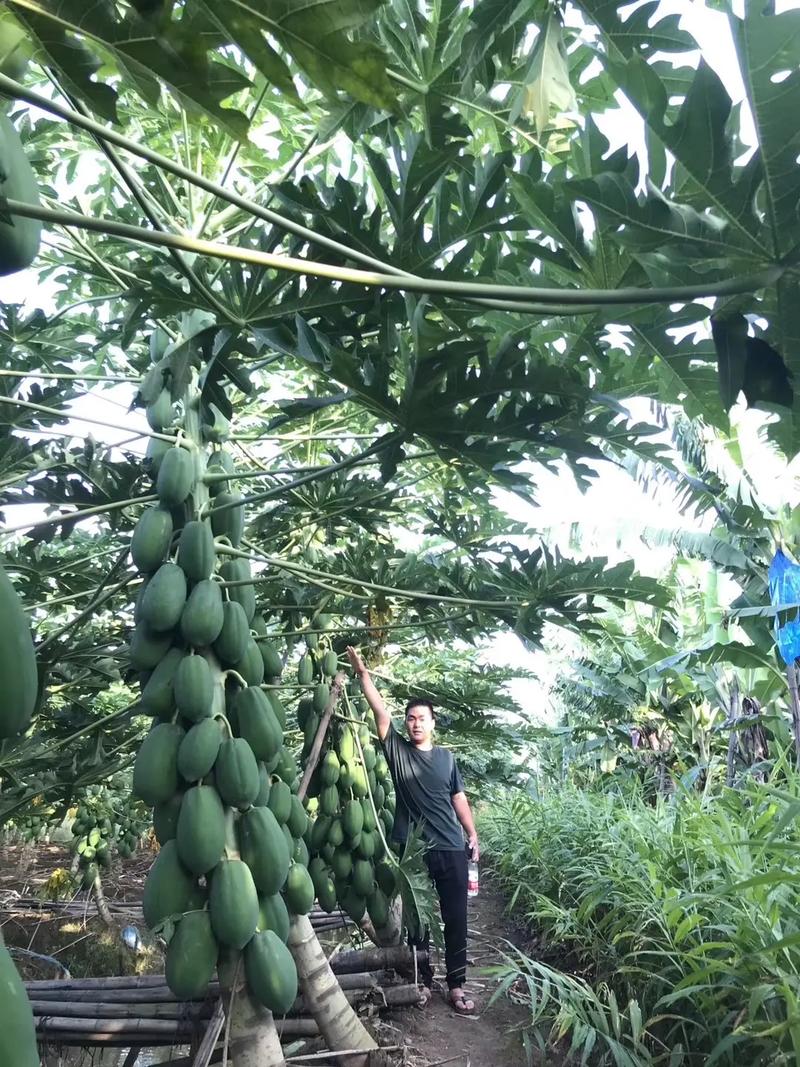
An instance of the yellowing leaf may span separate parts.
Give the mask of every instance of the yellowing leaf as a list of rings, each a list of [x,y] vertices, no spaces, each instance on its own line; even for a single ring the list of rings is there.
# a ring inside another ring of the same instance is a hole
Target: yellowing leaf
[[[576,107],[576,98],[569,79],[569,72],[559,19],[551,12],[548,16],[536,41],[523,92],[522,112],[531,114],[537,132],[541,133],[549,123],[551,110],[555,110],[557,115]]]

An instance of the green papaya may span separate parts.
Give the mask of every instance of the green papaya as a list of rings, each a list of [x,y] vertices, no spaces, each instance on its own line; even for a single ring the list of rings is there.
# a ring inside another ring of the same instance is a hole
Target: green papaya
[[[190,593],[180,619],[181,632],[188,643],[195,648],[202,648],[212,645],[220,634],[224,621],[224,610],[222,592],[220,584],[210,579],[199,582]]]
[[[257,797],[260,787],[257,761],[248,742],[242,738],[230,738],[222,741],[214,768],[216,786],[224,802],[232,807],[241,808],[248,808]]]
[[[216,968],[219,950],[211,925],[209,912],[197,910],[185,913],[178,923],[166,950],[165,973],[167,986],[180,1001],[196,1000],[205,996]]]
[[[296,968],[291,954],[279,936],[273,931],[268,929],[256,933],[245,948],[244,957],[248,989],[256,1001],[275,1014],[281,1016],[287,1013],[296,999],[298,986]]]
[[[338,740],[338,754],[341,761],[352,765],[354,763],[356,756],[355,742],[350,725],[345,725],[342,730]]]
[[[313,657],[306,652],[301,658],[298,664],[298,669],[297,673],[299,685],[309,685],[312,683],[314,674],[314,664]]]
[[[339,902],[343,910],[356,924],[360,924],[364,916],[366,909],[366,900],[351,887],[347,887],[339,897]]]
[[[365,797],[360,802],[363,814],[363,820],[362,829],[370,833],[376,829],[376,820],[372,804],[369,797]]]
[[[284,745],[280,750],[278,760],[275,769],[275,774],[291,787],[298,777],[299,771],[296,761],[291,751]]]
[[[202,907],[205,895],[191,874],[180,862],[175,840],[168,840],[162,846],[146,878],[142,901],[144,919],[149,929],[154,929],[166,918]]]
[[[289,870],[284,891],[284,897],[289,911],[295,915],[303,915],[308,913],[312,908],[315,896],[314,886],[307,869],[298,863],[293,863]]]
[[[353,839],[357,837],[362,831],[364,824],[364,812],[362,806],[359,801],[352,799],[345,804],[342,815],[342,822],[344,831],[348,838]]]
[[[209,495],[215,497],[227,490],[229,483],[228,479],[217,477],[222,474],[235,475],[235,463],[231,455],[224,448],[212,453],[207,465],[207,474],[211,476],[207,480]]]
[[[156,490],[160,503],[166,508],[174,508],[184,503],[190,494],[195,483],[195,464],[194,457],[187,449],[176,446],[168,449],[165,453],[159,467],[156,484]]]
[[[38,207],[40,202],[38,185],[16,129],[6,115],[0,115],[0,196],[4,200],[14,200]],[[32,264],[39,250],[42,224],[40,220],[9,215],[7,210],[0,221],[0,275],[7,275],[27,268]]]
[[[362,750],[364,766],[368,772],[374,771],[376,765],[377,755],[375,748],[371,743],[363,744]]]
[[[143,465],[152,478],[156,481],[161,464],[166,453],[171,448],[170,443],[153,437],[149,440],[144,459]]]
[[[319,683],[314,687],[312,699],[314,709],[318,714],[322,714],[326,710],[330,695],[330,687],[325,683]]]
[[[173,629],[179,622],[186,602],[187,592],[186,576],[181,568],[175,563],[167,562],[162,564],[149,581],[143,595],[140,612],[141,619],[153,632],[160,632]]]
[[[389,902],[385,894],[380,887],[375,887],[372,892],[367,898],[367,910],[371,921],[376,929],[380,929],[386,926],[389,920],[390,911]]]
[[[146,419],[151,429],[158,433],[162,433],[170,428],[174,421],[174,414],[171,395],[169,388],[162,388],[153,402],[146,406]]]
[[[320,907],[327,913],[333,912],[337,907],[337,898],[336,889],[333,880],[328,873],[317,885],[317,897]]]
[[[264,763],[259,761],[259,781],[260,785],[259,792],[254,802],[254,806],[259,807],[267,805],[271,783],[270,775]]]
[[[181,533],[178,545],[177,562],[182,569],[188,581],[194,584],[209,579],[214,572],[216,559],[213,537],[210,524],[203,520],[193,520],[186,523]]]
[[[208,717],[197,723],[188,730],[179,747],[177,759],[178,773],[188,783],[194,783],[206,777],[211,771],[215,763],[223,737],[219,719]]]
[[[0,1028],[0,1063],[9,1067],[39,1067],[40,1059],[37,1047],[35,1025],[31,1005],[28,999],[25,988],[13,961],[0,936],[0,996],[2,1000],[3,1024]]]
[[[140,572],[148,574],[157,571],[166,558],[170,548],[173,532],[173,521],[169,511],[157,506],[151,506],[144,510],[134,529],[131,540],[131,556],[134,564]]]
[[[322,671],[325,676],[331,677],[335,675],[338,665],[338,658],[336,654],[333,650],[329,650],[324,655],[322,661]]]
[[[233,669],[244,679],[248,686],[260,686],[264,679],[264,667],[260,651],[255,641],[251,637],[247,642],[245,654],[238,662],[233,665]]]
[[[357,845],[353,847],[358,856],[364,859],[371,859],[375,854],[377,846],[377,834],[364,830],[361,835]]]
[[[30,623],[14,588],[2,567],[0,567],[0,619],[2,623],[3,639],[0,643],[0,676],[3,686],[2,702],[0,706],[0,739],[11,737],[27,729],[37,701],[39,686],[38,670]],[[3,251],[2,232],[8,224],[0,222],[0,264]],[[0,169],[3,161],[0,154]]]
[[[335,848],[343,844],[345,840],[345,835],[341,818],[333,818],[327,839],[327,842]]]
[[[154,806],[153,817],[153,827],[157,841],[162,847],[167,841],[176,838],[177,824],[181,805],[184,794],[180,792],[175,794],[165,801]]]
[[[244,502],[241,494],[222,491],[215,497],[211,514],[212,529],[215,537],[227,538],[232,546],[238,548],[241,542],[244,528]]]
[[[340,768],[338,756],[334,750],[328,750],[323,758],[321,765],[321,781],[324,786],[330,786],[334,785],[338,782],[340,774]]]
[[[175,704],[180,714],[191,721],[198,723],[212,714],[214,687],[210,665],[204,656],[193,654],[187,654],[181,660],[176,669],[173,685]]]
[[[273,690],[267,693],[268,698],[282,731],[285,730],[287,721],[286,710],[278,696]]]
[[[341,846],[334,850],[330,863],[333,874],[336,879],[345,880],[349,878],[353,869],[353,859],[349,849],[345,846]]]
[[[140,701],[142,712],[155,717],[165,718],[173,712],[175,706],[174,685],[174,679],[179,665],[183,657],[183,652],[177,648],[170,648],[155,668],[144,686],[141,694]]]
[[[295,838],[303,837],[308,827],[308,817],[301,801],[297,795],[293,794],[291,797],[291,804],[289,817],[287,821],[288,828]]]
[[[277,776],[273,776],[271,784],[268,806],[280,824],[284,825],[288,822],[292,809],[292,795],[289,786]]]
[[[156,633],[150,630],[144,623],[140,622],[132,633],[129,646],[129,657],[131,666],[138,670],[153,670],[167,653],[172,643],[172,633]]]
[[[325,814],[331,816],[335,815],[339,809],[339,794],[336,786],[325,786],[320,792],[320,810]]]
[[[220,568],[220,575],[225,582],[245,582],[249,584],[235,585],[228,588],[228,594],[231,600],[239,602],[244,610],[249,626],[254,616],[256,609],[255,587],[252,583],[252,574],[249,560],[239,558],[233,558],[225,561]]]
[[[233,701],[239,733],[249,744],[258,760],[270,761],[279,753],[282,742],[282,733],[269,701],[262,690],[253,686],[238,691]]]
[[[275,894],[259,896],[259,930],[271,930],[286,944],[290,929],[290,916],[285,902],[280,892]]]
[[[184,731],[179,725],[171,723],[157,723],[145,737],[135,760],[133,772],[133,793],[149,805],[164,803],[178,790],[178,777],[177,758],[179,747],[185,735]]]
[[[361,896],[365,898],[372,894],[374,887],[374,871],[370,860],[359,858],[354,861],[351,882],[353,889]]]
[[[294,847],[291,856],[293,862],[299,864],[304,867],[307,867],[310,859],[310,854],[307,845],[302,837],[294,840]]]
[[[290,851],[280,826],[269,807],[252,807],[241,815],[238,826],[240,851],[241,857],[248,865],[252,873],[256,885],[262,894],[271,895],[280,891],[286,879],[290,864]]]
[[[313,710],[313,704],[311,698],[305,697],[298,702],[297,717],[297,723],[300,730],[304,732],[306,724],[314,713]]]
[[[219,944],[232,949],[242,949],[249,942],[256,930],[259,920],[259,904],[256,888],[248,865],[240,859],[222,859],[212,873],[209,897],[209,908],[213,932]]]
[[[264,674],[266,678],[271,679],[279,677],[281,675],[283,667],[282,658],[272,642],[263,640],[259,642],[259,648],[264,667]],[[254,629],[254,620],[251,625]]]
[[[219,863],[225,847],[226,830],[225,811],[216,789],[211,786],[198,785],[188,789],[183,798],[177,824],[176,840],[179,858],[184,866],[194,874],[199,875],[207,874]]]
[[[309,843],[312,851],[319,852],[326,842],[333,821],[331,817],[321,814],[316,818],[311,827]]]
[[[223,624],[214,643],[214,649],[224,667],[232,667],[245,656],[250,639],[249,626],[243,609],[238,602],[229,600],[223,603]]]

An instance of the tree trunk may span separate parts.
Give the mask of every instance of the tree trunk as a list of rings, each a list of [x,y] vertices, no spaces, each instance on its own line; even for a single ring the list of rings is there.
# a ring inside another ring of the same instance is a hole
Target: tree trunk
[[[309,1010],[312,1014],[327,1045],[332,1050],[358,1049],[367,1052],[378,1047],[349,1003],[334,974],[307,916],[296,916],[291,923],[288,944],[296,964],[302,992]],[[347,1067],[368,1067],[369,1056],[357,1054],[339,1059]]]
[[[739,739],[739,732],[736,727],[740,717],[740,696],[738,678],[734,673],[730,687],[729,720],[731,724],[727,755],[726,784],[732,788],[735,778],[735,760]]]
[[[247,993],[246,986],[242,982],[240,988],[225,996],[227,1020],[229,1031],[229,1054],[235,1067],[285,1067],[285,1060],[272,1013],[254,1002]]]
[[[105,899],[101,878],[99,872],[95,878],[92,886],[92,890],[98,914],[102,921],[112,928],[115,924]]]
[[[787,677],[791,702],[791,706],[793,733],[795,744],[795,765],[796,769],[800,769],[800,698],[798,695],[798,684],[796,666],[794,662],[787,666]]]

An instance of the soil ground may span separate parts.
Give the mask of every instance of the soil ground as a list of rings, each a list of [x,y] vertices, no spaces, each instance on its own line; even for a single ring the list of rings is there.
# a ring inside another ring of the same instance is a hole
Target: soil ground
[[[456,1014],[449,1006],[446,987],[437,982],[432,999],[424,1009],[413,1009],[383,1017],[381,1037],[383,1043],[389,1043],[391,1025],[398,1043],[405,1043],[409,1048],[411,1062],[419,1067],[435,1067],[527,1067],[527,1062],[520,1033],[530,1018],[527,1006],[503,996],[489,1003],[497,982],[486,970],[502,963],[502,954],[511,944],[524,949],[531,939],[526,931],[513,923],[505,913],[505,900],[482,872],[480,894],[469,901],[469,961],[467,989],[476,1005],[476,1016],[468,1017]],[[444,972],[443,958],[437,967],[437,976]],[[555,1057],[547,1061],[551,1067],[562,1061]]]
[[[469,963],[467,989],[477,1006],[475,1017],[458,1016],[448,1005],[446,987],[436,982],[433,997],[424,1009],[404,1009],[369,1021],[382,1045],[404,1045],[402,1060],[409,1067],[528,1067],[521,1035],[529,1017],[529,1009],[512,995],[490,1002],[497,981],[488,970],[502,962],[502,952],[512,945],[533,951],[529,932],[506,914],[504,898],[483,874],[480,894],[469,903]],[[155,945],[136,956],[122,945],[117,931],[111,931],[96,916],[94,904],[84,892],[78,899],[86,903],[82,913],[65,919],[64,914],[30,913],[16,914],[8,907],[14,894],[36,896],[56,868],[69,868],[70,855],[66,846],[41,844],[35,846],[6,846],[0,850],[0,922],[7,943],[61,961],[74,977],[162,972],[164,959]],[[155,853],[145,849],[128,861],[116,860],[104,877],[105,897],[116,904],[140,902],[145,877]],[[55,965],[33,957],[28,961],[18,961],[25,978],[56,977]],[[547,1056],[548,1067],[561,1063],[561,1056]],[[437,960],[437,976],[444,973],[444,960]]]

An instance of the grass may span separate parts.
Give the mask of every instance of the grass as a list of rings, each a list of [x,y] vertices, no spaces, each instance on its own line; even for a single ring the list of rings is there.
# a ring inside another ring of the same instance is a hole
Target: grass
[[[572,1060],[632,1066],[643,1064],[800,1064],[800,776],[784,769],[765,785],[754,784],[715,795],[687,792],[651,803],[638,794],[582,790],[565,784],[535,800],[526,794],[502,794],[482,812],[480,829],[485,854],[509,896],[512,909],[523,914],[571,964],[571,973],[513,951],[497,973],[501,988],[522,988],[531,1007],[530,1041],[568,1043]]]

